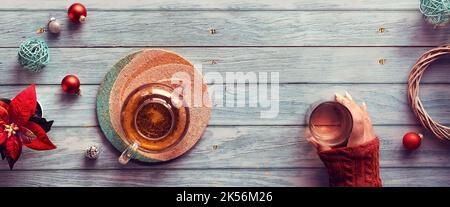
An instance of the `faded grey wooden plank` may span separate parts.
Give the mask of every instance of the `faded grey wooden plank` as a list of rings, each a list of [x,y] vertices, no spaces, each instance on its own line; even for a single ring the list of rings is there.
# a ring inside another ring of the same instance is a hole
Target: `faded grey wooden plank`
[[[246,48],[207,48],[190,47],[186,48],[163,48],[177,52],[190,60],[207,75],[219,72],[224,78],[228,72],[278,72],[282,83],[406,83],[409,72],[412,66],[423,53],[432,48],[398,47],[371,47],[367,48],[351,47],[324,47],[280,48],[276,47],[260,48],[256,47]],[[100,84],[106,73],[116,61],[132,51],[138,50],[138,48],[51,48],[51,62],[41,73],[33,73],[22,70],[17,62],[17,48],[1,48],[0,53],[0,84],[28,84],[34,82],[41,84],[59,84],[62,78],[68,74],[76,74],[84,84]],[[450,74],[447,70],[450,66],[450,57],[434,64],[425,74],[422,83],[450,83]],[[385,59],[384,65],[379,63],[379,59]],[[71,61],[75,56],[77,60]],[[321,74],[318,79],[317,73]]]
[[[178,11],[174,12],[166,11],[98,11],[90,13],[88,23],[81,25],[73,25],[67,22],[66,12],[58,12],[51,13],[61,19],[64,25],[62,33],[58,37],[43,35],[51,47],[55,47],[140,46],[435,46],[447,43],[450,32],[450,28],[435,29],[424,21],[421,14],[417,11],[393,11],[389,12],[381,11],[307,11],[302,12],[294,11]],[[25,38],[33,36],[37,27],[46,23],[50,12],[22,11],[4,11],[0,17],[0,47],[17,47]],[[210,35],[209,28],[217,29],[217,34]],[[385,32],[379,33],[379,27],[385,28]]]
[[[415,187],[413,186],[422,187],[446,187],[450,186],[450,181],[449,177],[450,169],[448,168],[394,168],[390,169],[381,169],[381,176],[384,186],[399,187]]]
[[[141,9],[152,10],[337,10],[341,9],[348,10],[378,10],[383,9],[385,10],[418,9],[418,1],[404,0],[393,1],[387,0],[379,0],[375,1],[367,0],[349,0],[345,1],[337,0],[318,0],[314,1],[302,0],[285,0],[281,1],[267,0],[250,1],[234,0],[196,0],[192,1],[186,0],[153,0],[149,1],[135,0],[129,0],[125,1],[117,0],[110,1],[98,0],[81,1],[77,0],[62,1],[58,0],[47,0],[38,4],[28,0],[3,0],[0,9],[12,9],[23,10],[27,9],[34,10],[38,9],[59,10],[65,10],[71,3],[78,2],[84,3],[89,10],[113,10],[134,9],[143,10]]]
[[[87,171],[73,170],[67,171],[63,170],[43,171],[1,171],[0,186],[102,186],[156,186],[160,187],[179,186],[193,187],[194,186],[291,186],[295,185],[310,186],[327,186],[326,170],[320,169],[282,170],[234,170],[222,169],[220,170],[140,170],[136,171],[130,170],[91,170]]]
[[[245,126],[225,127],[209,127],[200,141],[193,149],[181,157],[170,162],[157,164],[133,163],[123,166],[117,162],[117,158],[120,154],[103,136],[98,128],[54,128],[49,134],[53,142],[59,147],[55,150],[49,151],[35,151],[25,148],[19,162],[15,166],[15,170],[19,170],[92,169],[196,169],[249,168],[258,169],[271,168],[324,167],[316,154],[315,150],[304,138],[304,127],[290,127],[286,126],[278,127],[254,126],[249,127]],[[425,132],[424,128],[409,126],[376,126],[375,130],[381,140],[380,151],[380,166],[385,167],[450,167],[450,144],[442,141]],[[402,144],[402,136],[409,131],[421,132],[426,136],[419,150],[410,153],[404,150]],[[101,147],[101,153],[100,158],[94,161],[86,159],[83,153],[85,149],[93,144]],[[0,170],[10,170],[6,162],[0,162]]]
[[[0,171],[0,186],[159,186],[163,187],[174,186],[328,186],[328,177],[326,172],[323,168],[317,169],[311,168],[307,169],[244,170],[221,169],[219,170],[152,170],[92,170],[88,171],[70,170],[40,171]],[[450,181],[448,177],[450,170],[449,168],[437,168],[433,169],[419,168],[381,168],[381,175],[384,186],[450,186]]]
[[[233,100],[237,97],[236,93],[243,94],[243,92],[248,93],[248,85],[238,84],[234,91],[230,88],[223,89],[224,85],[218,85],[210,86],[210,92],[224,90],[223,95],[213,96],[213,111],[209,125],[303,125],[305,113],[311,104],[323,98],[333,97],[334,93],[348,91],[353,94],[357,101],[365,100],[375,125],[414,125],[418,124],[410,110],[406,95],[406,84],[338,84],[334,85],[328,84],[280,84],[279,89],[279,99],[275,98],[271,108],[262,106],[255,102],[256,95],[246,95],[246,99]],[[46,115],[50,119],[55,119],[55,126],[97,126],[95,108],[96,94],[98,89],[98,85],[81,85],[81,96],[66,94],[62,91],[59,85],[41,85],[37,87],[39,100],[42,104]],[[429,114],[437,120],[443,123],[450,123],[449,98],[450,94],[449,84],[422,84],[421,89],[422,100]],[[25,86],[1,86],[0,93],[4,97],[12,97],[17,93],[25,88]],[[279,112],[276,118],[261,118],[261,111],[275,110],[277,105],[278,102]],[[240,104],[245,107],[235,107]],[[248,103],[255,104],[254,107]]]

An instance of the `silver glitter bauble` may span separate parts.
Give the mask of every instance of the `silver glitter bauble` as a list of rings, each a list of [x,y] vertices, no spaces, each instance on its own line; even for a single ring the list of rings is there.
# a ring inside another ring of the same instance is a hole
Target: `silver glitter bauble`
[[[61,27],[60,23],[56,20],[57,19],[53,17],[51,18],[50,19],[48,25],[48,31],[50,31],[52,33],[56,34],[60,32],[61,31]]]
[[[90,147],[86,149],[85,156],[90,159],[97,159],[100,153],[100,151],[98,147],[96,146],[90,146]]]

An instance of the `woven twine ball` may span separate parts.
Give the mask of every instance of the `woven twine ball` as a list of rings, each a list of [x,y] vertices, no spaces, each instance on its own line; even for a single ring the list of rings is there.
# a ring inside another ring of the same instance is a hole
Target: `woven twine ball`
[[[36,38],[30,38],[21,43],[18,54],[18,60],[21,65],[26,69],[32,71],[37,72],[39,71],[49,63],[49,50],[48,46],[43,40]]]
[[[433,24],[438,26],[447,24],[450,20],[450,0],[421,0],[420,3],[420,10],[427,20],[429,22]]]
[[[425,110],[421,101],[419,98],[419,89],[420,81],[424,72],[428,68],[430,64],[442,57],[450,55],[450,45],[446,45],[430,50],[422,55],[417,62],[413,67],[409,75],[408,84],[408,97],[411,108],[415,115],[423,126],[439,138],[444,139],[450,140],[450,127],[442,125],[433,120]]]

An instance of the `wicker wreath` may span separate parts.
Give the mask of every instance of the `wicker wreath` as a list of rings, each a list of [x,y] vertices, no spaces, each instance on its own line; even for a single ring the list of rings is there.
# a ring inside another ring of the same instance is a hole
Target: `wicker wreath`
[[[450,140],[450,127],[445,126],[434,121],[425,110],[421,101],[419,98],[419,85],[423,74],[430,64],[443,56],[450,55],[450,45],[445,45],[440,47],[430,50],[422,55],[413,67],[410,73],[408,80],[408,99],[412,110],[423,126],[426,128],[439,138],[444,139]]]

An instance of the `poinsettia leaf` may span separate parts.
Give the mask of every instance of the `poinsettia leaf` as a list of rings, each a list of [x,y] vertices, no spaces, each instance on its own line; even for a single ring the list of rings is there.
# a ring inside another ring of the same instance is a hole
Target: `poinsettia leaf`
[[[37,136],[30,130],[25,127],[20,127],[20,129],[18,133],[17,134],[18,138],[20,139],[23,144],[29,144],[33,141],[37,139]]]
[[[4,146],[3,145],[7,139],[7,132],[4,132],[3,129],[0,129],[1,133],[0,131],[0,146]]]
[[[55,149],[56,147],[50,140],[47,135],[45,131],[37,124],[33,122],[29,122],[24,126],[33,133],[37,138],[31,141],[31,143],[25,143],[23,144],[29,148],[36,150],[48,150]]]
[[[18,160],[15,160],[7,156],[6,157],[6,158],[8,162],[10,169],[11,170],[12,170],[14,166],[17,161]]]
[[[3,151],[8,161],[10,168],[11,169],[12,169],[15,163],[19,158],[21,154],[22,150],[22,144],[18,138],[14,135],[11,135],[6,141]]]
[[[9,103],[6,102],[2,100],[0,100],[0,107],[2,107],[6,109],[7,110],[9,110]]]
[[[37,102],[36,99],[36,95],[35,84],[33,84],[21,92],[14,98],[11,100],[9,111],[10,122],[18,125],[21,126],[28,122],[28,120],[32,117],[36,110],[36,106]]]
[[[9,121],[9,117],[8,110],[6,109],[2,106],[0,106],[0,121],[5,122],[3,123],[8,123]]]
[[[53,120],[49,121],[48,121],[44,118],[39,117],[35,116],[34,116],[29,120],[31,121],[38,124],[43,129],[44,129],[45,132],[49,132],[50,131],[52,126],[54,122]]]
[[[10,101],[9,99],[1,98],[0,99],[0,108],[2,108],[6,110],[8,114],[8,118],[7,118],[8,120],[2,120],[0,117],[0,123],[5,124],[7,124],[9,122],[9,105]]]

